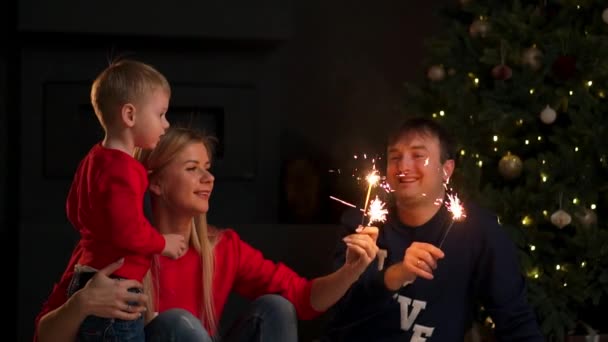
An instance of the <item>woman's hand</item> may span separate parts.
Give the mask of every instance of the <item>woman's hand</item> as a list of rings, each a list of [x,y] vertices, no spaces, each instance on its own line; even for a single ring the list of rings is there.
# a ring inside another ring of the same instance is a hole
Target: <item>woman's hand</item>
[[[346,236],[343,240],[347,245],[345,266],[348,266],[357,277],[361,275],[376,256],[378,252],[378,248],[376,244],[378,233],[379,232],[377,227],[367,227],[359,226],[356,231],[356,233]]]
[[[133,288],[143,289],[142,284],[134,280],[122,280],[114,279],[109,277],[112,273],[122,266],[123,261],[122,259],[105,267],[94,275],[81,290],[77,291],[74,295],[80,303],[79,307],[88,315],[93,315],[106,318],[113,318],[125,320],[134,320],[140,317],[146,310],[147,295],[141,293],[128,292],[128,289]]]

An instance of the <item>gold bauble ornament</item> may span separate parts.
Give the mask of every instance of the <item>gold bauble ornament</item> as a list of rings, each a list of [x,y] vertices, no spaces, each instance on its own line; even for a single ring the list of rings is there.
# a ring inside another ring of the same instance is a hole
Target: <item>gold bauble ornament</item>
[[[550,218],[552,224],[561,229],[566,226],[570,224],[572,220],[571,216],[565,211],[561,209],[559,209],[559,210],[553,213]]]
[[[529,66],[533,70],[539,70],[542,65],[542,61],[543,55],[540,49],[535,46],[531,46],[523,51],[522,56],[522,64]]]
[[[518,177],[521,175],[523,168],[523,163],[520,158],[516,155],[512,154],[509,151],[506,155],[501,158],[498,165],[500,174],[506,179],[513,179]]]
[[[485,37],[490,29],[490,25],[488,21],[483,19],[475,19],[471,24],[469,27],[469,33],[471,37]]]
[[[434,65],[429,68],[427,72],[427,76],[430,80],[435,82],[440,81],[444,79],[446,74],[445,68],[441,65]]]
[[[584,227],[588,227],[596,224],[597,222],[597,215],[594,210],[593,210],[586,208],[581,211],[581,213],[576,214],[577,217],[580,222]]]

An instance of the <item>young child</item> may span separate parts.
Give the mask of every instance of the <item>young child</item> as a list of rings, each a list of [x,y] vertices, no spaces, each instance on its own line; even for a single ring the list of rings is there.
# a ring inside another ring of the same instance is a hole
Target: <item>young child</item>
[[[84,247],[68,290],[68,296],[84,286],[96,271],[123,257],[123,265],[111,276],[117,279],[133,279],[141,282],[149,269],[153,255],[160,254],[176,259],[185,253],[187,247],[183,235],[173,234],[161,235],[147,220],[143,212],[144,194],[148,186],[147,170],[133,157],[136,148],[153,149],[169,125],[166,116],[171,90],[167,79],[152,66],[134,60],[120,60],[109,65],[93,82],[91,90],[91,101],[96,115],[105,132],[104,140],[93,146],[79,165],[72,183],[67,200],[67,216],[81,235]],[[122,321],[93,316],[88,316],[80,327],[78,341],[110,340],[129,341],[144,341],[144,320]],[[130,310],[130,306],[118,310]],[[134,287],[133,292],[141,291]]]

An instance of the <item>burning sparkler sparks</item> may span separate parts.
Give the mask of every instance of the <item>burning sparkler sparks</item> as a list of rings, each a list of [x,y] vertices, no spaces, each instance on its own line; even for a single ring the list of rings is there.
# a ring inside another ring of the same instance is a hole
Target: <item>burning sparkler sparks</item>
[[[452,215],[449,226],[447,228],[438,246],[440,248],[441,248],[448,234],[453,226],[455,222],[463,221],[466,217],[466,212],[463,206],[461,201],[458,197],[457,194],[447,193],[447,200],[445,204],[447,209]]]
[[[392,190],[386,181],[386,177],[381,176],[379,171],[376,168],[376,162],[383,158],[377,155],[373,156],[366,153],[353,154],[353,159],[358,161],[356,167],[352,168],[352,172],[345,171],[344,174],[351,174],[358,184],[364,180],[367,182],[367,191],[361,208],[343,200],[333,196],[329,196],[331,199],[350,207],[355,208],[363,212],[361,219],[361,227],[366,223],[369,225],[373,222],[385,222],[388,211],[385,207],[385,203],[377,196],[370,202],[372,195],[372,188],[379,187],[389,194]],[[366,164],[371,162],[371,172],[368,166],[363,167],[359,164],[362,162]],[[367,169],[370,172],[363,176],[360,172]],[[330,170],[330,172],[340,173],[340,169],[336,169],[339,171]]]
[[[385,207],[385,203],[377,197],[373,200],[372,200],[369,206],[369,209],[367,213],[369,218],[368,225],[369,227],[374,222],[385,222],[388,211]]]

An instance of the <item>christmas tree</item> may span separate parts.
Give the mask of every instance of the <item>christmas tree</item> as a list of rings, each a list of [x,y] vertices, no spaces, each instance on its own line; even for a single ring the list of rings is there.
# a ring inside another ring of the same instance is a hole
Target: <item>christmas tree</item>
[[[543,332],[551,340],[561,340],[579,325],[592,326],[605,323],[605,312],[599,312],[608,295],[608,149],[608,5],[607,0],[462,0],[439,13],[445,20],[444,31],[429,41],[424,81],[406,84],[403,109],[406,115],[428,115],[443,123],[457,137],[459,154],[452,186],[464,200],[475,200],[496,211],[504,228],[508,230],[519,248],[521,271],[528,279],[528,298],[536,312]],[[485,318],[481,307],[480,320]]]

